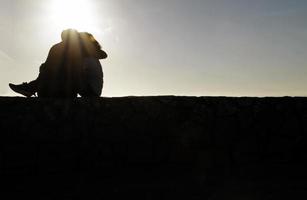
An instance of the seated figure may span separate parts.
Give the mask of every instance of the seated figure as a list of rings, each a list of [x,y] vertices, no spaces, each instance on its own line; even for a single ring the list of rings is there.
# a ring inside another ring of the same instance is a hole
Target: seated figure
[[[9,85],[12,90],[27,97],[30,97],[36,94],[40,97],[63,98],[74,98],[79,94],[83,97],[100,97],[103,86],[103,72],[99,60],[107,58],[107,54],[102,50],[100,45],[90,33],[83,32],[81,33],[75,30],[69,29],[62,32],[61,37],[62,37],[62,41],[51,48],[45,62],[40,67],[40,72],[37,79],[28,83],[17,85],[10,83]]]

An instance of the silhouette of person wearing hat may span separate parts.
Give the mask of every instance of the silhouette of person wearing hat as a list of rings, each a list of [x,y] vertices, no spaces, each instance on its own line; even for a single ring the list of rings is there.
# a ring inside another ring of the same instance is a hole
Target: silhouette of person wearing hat
[[[50,49],[47,59],[40,67],[40,72],[37,79],[28,83],[24,83],[17,85],[10,83],[9,86],[12,90],[27,97],[30,97],[36,94],[40,97],[65,98],[74,98],[79,94],[83,97],[100,97],[103,86],[103,72],[99,60],[107,58],[107,54],[101,49],[101,45],[95,39],[92,34],[84,32],[81,33],[73,29],[63,30],[61,36],[62,40],[60,43],[56,44]]]

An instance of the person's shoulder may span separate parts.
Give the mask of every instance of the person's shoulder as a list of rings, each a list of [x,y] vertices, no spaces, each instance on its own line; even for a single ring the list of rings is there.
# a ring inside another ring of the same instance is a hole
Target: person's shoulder
[[[50,48],[51,52],[53,50],[57,50],[61,48],[63,48],[63,43],[61,42],[56,44],[55,44]]]

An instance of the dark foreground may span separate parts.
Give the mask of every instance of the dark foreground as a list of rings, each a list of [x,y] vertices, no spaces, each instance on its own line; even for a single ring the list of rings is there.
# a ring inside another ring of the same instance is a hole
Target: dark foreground
[[[272,98],[174,97],[128,97],[126,98],[106,98],[96,101],[81,99],[68,101],[60,100],[46,100],[15,98],[0,98],[0,165],[1,199],[31,198],[48,199],[160,199],[175,200],[182,199],[186,200],[195,199],[209,200],[230,199],[264,200],[268,199],[307,199],[307,98]]]

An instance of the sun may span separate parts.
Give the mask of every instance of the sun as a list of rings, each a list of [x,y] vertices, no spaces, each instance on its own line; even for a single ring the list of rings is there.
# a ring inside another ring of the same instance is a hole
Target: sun
[[[93,10],[94,6],[92,0],[51,0],[51,4],[50,7],[51,15],[50,13],[51,20],[56,29],[61,30],[63,30],[69,28],[73,28],[79,30],[92,30],[96,28],[96,18],[95,13]]]

